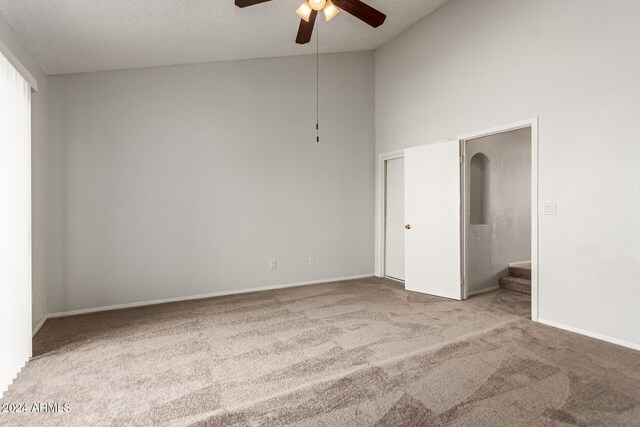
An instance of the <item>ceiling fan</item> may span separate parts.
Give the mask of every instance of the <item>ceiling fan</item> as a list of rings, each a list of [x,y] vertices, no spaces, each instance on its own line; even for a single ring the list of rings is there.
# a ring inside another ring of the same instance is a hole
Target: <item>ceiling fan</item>
[[[326,22],[330,21],[342,10],[356,17],[375,28],[383,24],[386,18],[386,15],[359,0],[304,0],[304,3],[295,11],[301,19],[296,40],[297,44],[305,44],[310,42],[317,15],[320,10],[324,11]],[[235,0],[235,5],[241,8],[255,5],[266,2],[271,0]]]

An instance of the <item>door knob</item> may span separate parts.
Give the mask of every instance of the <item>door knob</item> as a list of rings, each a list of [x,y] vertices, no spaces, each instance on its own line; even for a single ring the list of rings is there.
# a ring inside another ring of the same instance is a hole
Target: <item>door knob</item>
[[[406,224],[405,227],[405,229],[409,230],[410,228],[411,230],[411,225],[410,224]]]

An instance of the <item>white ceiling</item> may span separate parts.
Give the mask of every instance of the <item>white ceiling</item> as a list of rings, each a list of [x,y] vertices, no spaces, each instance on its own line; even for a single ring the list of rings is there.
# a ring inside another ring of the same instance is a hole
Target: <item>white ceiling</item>
[[[45,72],[50,75],[59,74],[241,59],[294,55],[315,53],[315,36],[311,43],[305,46],[296,45],[295,40],[299,19],[294,12],[303,0],[277,0],[242,9],[236,7],[232,0],[0,0],[0,11],[17,32]],[[376,49],[412,25],[435,10],[448,0],[365,0],[369,4],[387,15],[387,20],[380,28],[374,29],[344,12],[327,24],[320,18],[320,52],[337,52]]]

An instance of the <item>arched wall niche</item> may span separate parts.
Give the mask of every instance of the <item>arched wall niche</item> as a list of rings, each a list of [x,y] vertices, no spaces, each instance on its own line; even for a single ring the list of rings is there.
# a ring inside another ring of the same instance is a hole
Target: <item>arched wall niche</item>
[[[489,159],[484,153],[477,153],[471,158],[470,165],[470,225],[485,225],[489,223],[490,203],[490,164]]]

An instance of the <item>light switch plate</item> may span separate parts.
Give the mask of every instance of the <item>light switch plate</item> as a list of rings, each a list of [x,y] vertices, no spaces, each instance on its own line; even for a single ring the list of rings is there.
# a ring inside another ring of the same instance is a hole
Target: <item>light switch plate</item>
[[[545,203],[543,206],[543,215],[557,215],[557,203]]]

